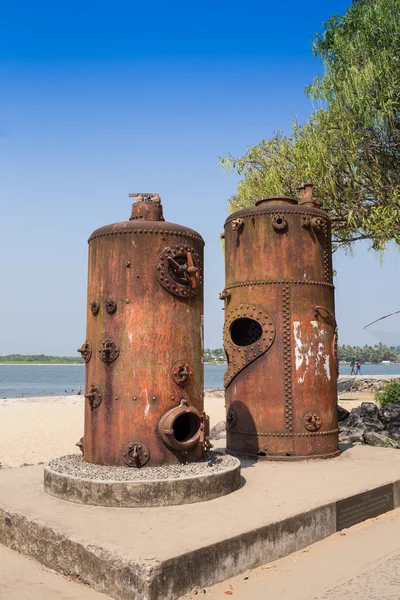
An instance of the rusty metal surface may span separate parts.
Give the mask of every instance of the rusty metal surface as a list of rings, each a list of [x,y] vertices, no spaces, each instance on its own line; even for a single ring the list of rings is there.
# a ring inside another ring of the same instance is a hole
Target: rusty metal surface
[[[312,201],[312,185],[305,184],[300,206],[295,199],[283,197],[259,199],[254,207],[241,210],[229,216],[225,223],[225,248],[226,282],[221,297],[225,305],[224,345],[229,360],[225,378],[227,418],[227,449],[233,454],[275,460],[292,460],[306,458],[326,458],[338,455],[337,405],[336,394],[337,366],[336,354],[337,330],[334,314],[334,288],[332,281],[330,218]]]
[[[141,467],[192,461],[201,458],[208,443],[205,433],[208,427],[203,410],[203,352],[202,329],[203,299],[203,238],[193,230],[163,221],[159,195],[143,193],[133,207],[131,220],[106,226],[94,231],[89,240],[89,262],[87,320],[87,341],[92,349],[91,358],[86,367],[86,390],[83,450],[86,461],[107,465]],[[160,264],[164,271],[164,279],[160,280]],[[158,213],[160,220],[153,220]]]

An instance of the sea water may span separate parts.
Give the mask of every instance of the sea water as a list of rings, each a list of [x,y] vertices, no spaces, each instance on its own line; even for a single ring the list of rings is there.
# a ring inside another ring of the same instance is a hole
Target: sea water
[[[14,398],[38,396],[53,396],[72,395],[77,393],[79,389],[84,390],[84,365],[0,365],[0,398]],[[223,389],[223,377],[226,367],[225,365],[204,365],[204,383],[205,389]],[[361,365],[361,375],[400,375],[400,364],[394,365],[371,365]],[[350,367],[346,365],[340,365],[340,375],[350,375]]]

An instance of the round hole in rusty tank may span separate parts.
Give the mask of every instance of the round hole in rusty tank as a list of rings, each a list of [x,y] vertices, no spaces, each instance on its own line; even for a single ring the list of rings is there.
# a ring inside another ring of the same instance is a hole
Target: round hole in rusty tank
[[[256,320],[249,318],[243,317],[235,320],[232,324],[230,330],[232,342],[238,346],[248,346],[258,341],[262,337],[263,333],[262,327]]]
[[[190,412],[186,412],[178,416],[174,421],[172,426],[174,439],[181,443],[186,442],[193,438],[198,432],[200,427],[200,419],[198,415]]]

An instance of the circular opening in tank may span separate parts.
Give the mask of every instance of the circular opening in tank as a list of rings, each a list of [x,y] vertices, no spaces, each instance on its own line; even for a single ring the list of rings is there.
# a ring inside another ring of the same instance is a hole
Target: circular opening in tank
[[[178,416],[175,420],[172,427],[175,440],[181,443],[188,441],[196,435],[200,427],[200,419],[198,415],[188,412],[190,413],[184,413]]]
[[[263,331],[261,326],[258,322],[253,319],[249,318],[239,318],[234,321],[231,326],[230,332],[232,341],[235,345],[242,346],[247,346],[252,344],[258,341],[262,337]]]
[[[284,222],[283,221],[281,217],[277,217],[276,219],[276,223],[279,225],[280,225]]]

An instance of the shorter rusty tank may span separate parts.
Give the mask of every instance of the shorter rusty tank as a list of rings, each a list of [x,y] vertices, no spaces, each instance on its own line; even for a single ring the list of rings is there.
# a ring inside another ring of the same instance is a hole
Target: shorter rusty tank
[[[89,238],[89,260],[86,340],[79,350],[86,361],[84,436],[81,445],[85,460],[96,464],[133,467],[152,466],[199,460],[208,446],[208,420],[203,409],[203,239],[198,233],[185,227],[164,221],[159,194],[134,194],[136,201],[133,205],[130,220],[105,226],[95,231]]]
[[[331,237],[330,220],[318,203],[313,201],[311,183],[301,188],[299,204],[295,198],[277,197],[259,199],[255,206],[230,214],[225,223],[226,286],[221,295],[225,305],[224,344],[228,362],[225,378],[227,418],[227,450],[233,454],[273,460],[285,460],[335,457],[338,453],[337,400],[337,332],[334,304],[334,287],[332,281]]]

